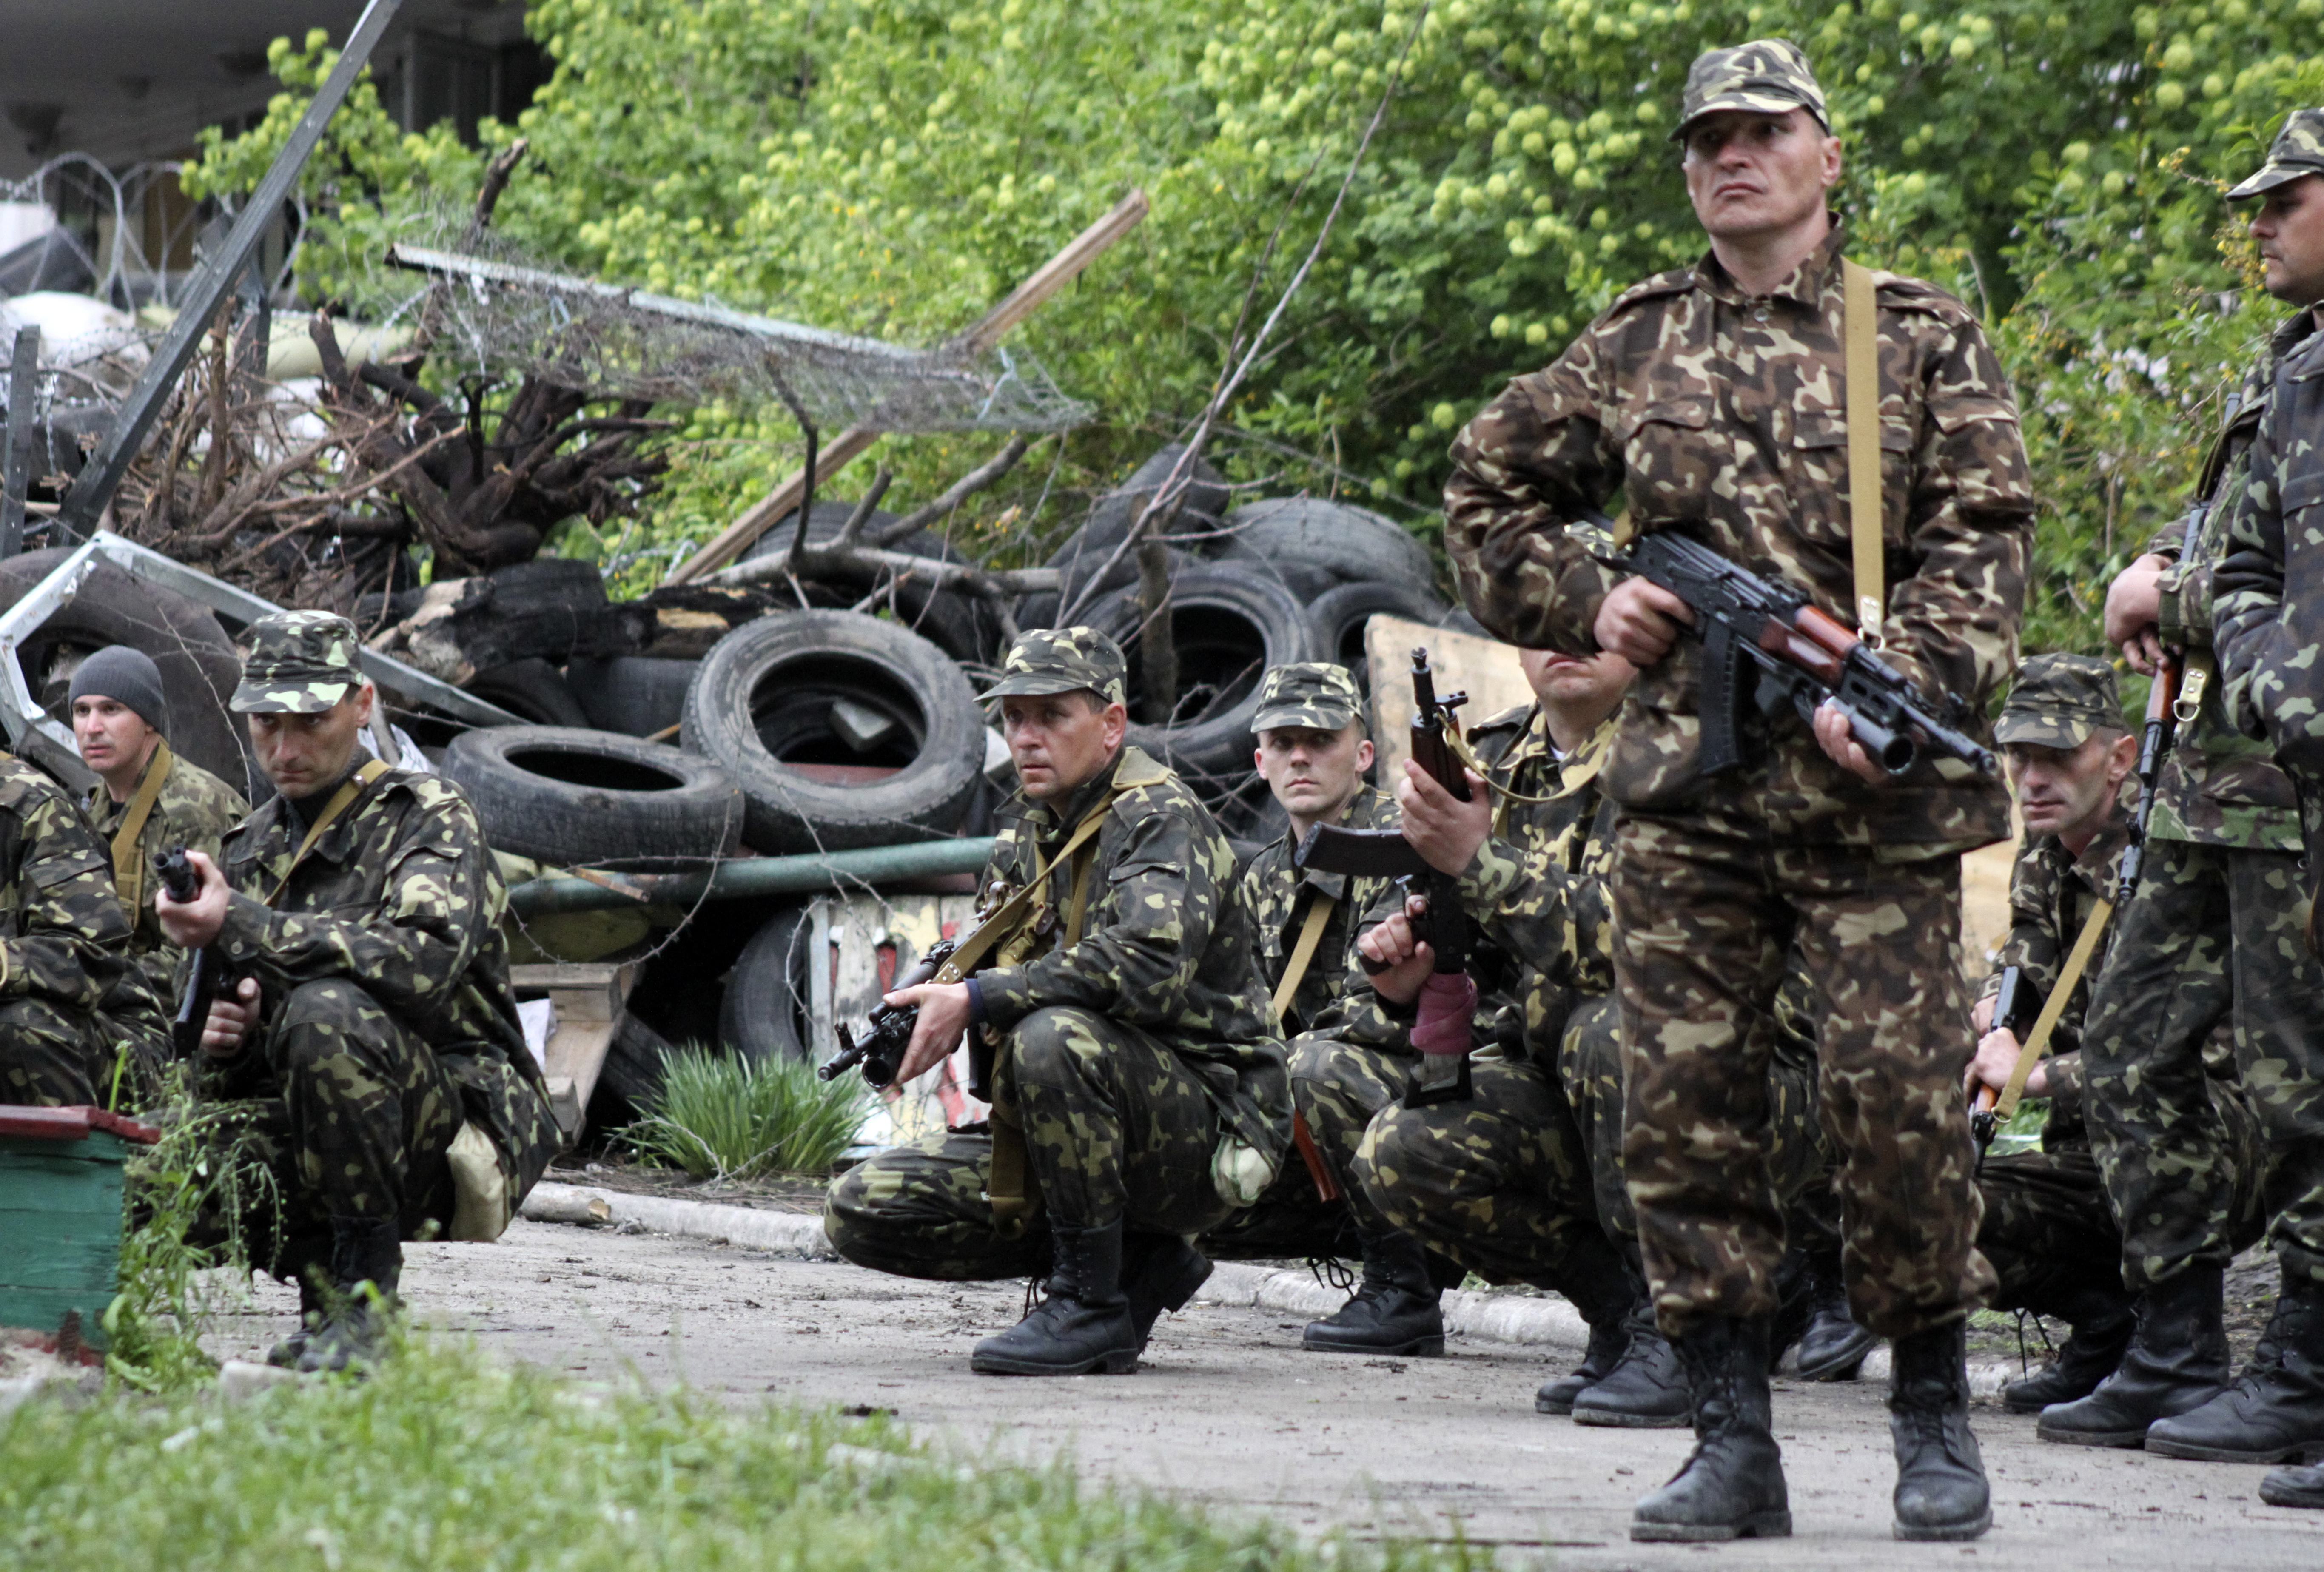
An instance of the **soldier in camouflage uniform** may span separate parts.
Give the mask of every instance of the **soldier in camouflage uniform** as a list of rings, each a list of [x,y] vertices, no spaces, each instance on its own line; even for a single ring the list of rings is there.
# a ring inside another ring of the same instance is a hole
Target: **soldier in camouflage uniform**
[[[1291,1142],[1291,1114],[1282,1045],[1270,1022],[1245,917],[1231,898],[1232,851],[1212,817],[1177,777],[1126,743],[1125,666],[1120,648],[1096,629],[1028,632],[1015,642],[993,689],[1021,785],[981,883],[994,948],[964,982],[937,981],[888,995],[920,1013],[898,1078],[907,1081],[945,1059],[970,1030],[992,1055],[993,1126],[961,1129],[874,1157],[835,1180],[825,1207],[825,1233],[845,1259],[899,1275],[951,1281],[1048,1272],[1047,1298],[1013,1330],[978,1344],[971,1367],[998,1374],[1128,1373],[1160,1310],[1183,1305],[1211,1269],[1187,1242],[1265,1191]]]
[[[0,1102],[36,1105],[82,1105],[99,1102],[95,1079],[111,1068],[111,1056],[97,1027],[96,1010],[124,966],[128,927],[115,893],[105,851],[66,795],[49,777],[11,755],[0,754]]]
[[[1337,998],[1347,974],[1357,920],[1379,900],[1388,881],[1294,868],[1293,853],[1310,826],[1323,822],[1354,829],[1393,828],[1397,819],[1392,800],[1365,781],[1375,754],[1363,721],[1364,700],[1348,670],[1333,662],[1304,662],[1274,667],[1264,675],[1252,726],[1259,744],[1254,763],[1290,820],[1286,831],[1250,857],[1236,874],[1234,897],[1254,938],[1259,970],[1283,1033],[1298,1033],[1320,1020]],[[1326,1198],[1306,1161],[1286,1161],[1268,1193],[1204,1236],[1201,1248],[1213,1258],[1332,1260],[1356,1253],[1351,1208],[1334,1189]]]
[[[159,886],[153,859],[180,846],[217,857],[223,837],[250,811],[240,792],[171,749],[161,730],[169,717],[161,675],[151,657],[128,646],[110,646],[88,656],[73,672],[69,697],[81,759],[99,778],[82,800],[83,814],[110,848],[114,883],[131,929],[124,969],[107,994],[97,1022],[100,1042],[108,1046],[125,1094],[149,1093],[171,1054],[170,1032],[182,953],[161,934],[152,899]]]
[[[2316,902],[2324,865],[2324,694],[2316,612],[2324,563],[2324,401],[2318,380],[2324,363],[2324,109],[2293,114],[2271,149],[2267,164],[2228,194],[2264,200],[2248,226],[2264,258],[2268,291],[2301,310],[2271,342],[2276,362],[2238,487],[2226,494],[2227,552],[2217,572],[2217,648],[2229,715],[2246,736],[2271,744],[2305,811],[2305,869],[2284,853],[2230,854],[2229,909],[2241,898],[2265,916],[2235,929],[2234,982],[2239,1009],[2236,1048],[2266,1135],[2269,1231],[2282,1278],[2273,1316],[2253,1360],[2235,1383],[2200,1409],[2156,1422],[2145,1434],[2147,1448],[2182,1457],[2263,1462],[2324,1453],[2324,967],[2316,956]],[[2174,1096],[2177,1067],[2141,1061],[2139,1087],[2156,1113]],[[2139,1120],[2147,1152],[2200,1155],[2154,1122]],[[2299,1480],[2273,1479],[2271,1495],[2299,1495]],[[2324,1503],[2324,1476],[2314,1477],[2307,1504]]]
[[[1552,848],[1587,823],[1586,769],[1562,767],[1618,701],[1628,671],[1615,659],[1591,663],[1528,656],[1527,679],[1543,693],[1557,663],[1565,692],[1472,726],[1468,740],[1486,771],[1462,805],[1414,767],[1397,786],[1406,837],[1430,865],[1456,874],[1474,932],[1468,968],[1479,989],[1471,1031],[1471,1098],[1430,1109],[1384,1151],[1371,1146],[1375,1121],[1395,1117],[1419,1056],[1410,1041],[1424,963],[1373,973],[1383,962],[1406,961],[1415,948],[1403,890],[1388,886],[1366,914],[1338,1006],[1293,1046],[1293,1087],[1300,1111],[1355,1213],[1365,1274],[1347,1306],[1305,1329],[1304,1345],[1335,1352],[1435,1354],[1443,1350],[1442,1291],[1469,1269],[1496,1282],[1523,1281],[1565,1294],[1590,1321],[1604,1364],[1617,1355],[1629,1296],[1618,1261],[1596,1225],[1582,1151],[1554,1071],[1574,967],[1560,950],[1594,941],[1569,920],[1569,883],[1552,868]]]
[[[201,1084],[223,1135],[238,1138],[271,1179],[243,1223],[279,1273],[301,1281],[304,1329],[272,1355],[304,1370],[340,1369],[377,1356],[407,1238],[494,1235],[561,1144],[539,1067],[526,1045],[510,985],[501,921],[506,893],[472,807],[453,784],[364,759],[355,735],[370,719],[376,695],[359,670],[356,632],[346,619],[322,612],[289,612],[255,622],[234,709],[247,717],[255,754],[280,792],[226,837],[221,860],[193,854],[203,884],[193,902],[157,900],[163,932],[184,948],[208,948],[238,985],[214,1004],[202,1043]]]
[[[1964,1318],[1992,1286],[1980,1256],[1952,1022],[1968,1013],[1957,950],[1960,853],[2007,834],[2006,792],[1948,763],[1887,783],[1836,710],[1743,717],[1755,761],[1715,781],[1699,771],[1701,655],[1682,602],[1641,579],[1621,582],[1567,526],[1621,491],[1634,531],[1683,530],[1725,556],[1784,579],[1844,623],[1872,596],[1886,659],[1928,694],[1978,705],[2010,670],[2030,548],[2033,502],[2013,397],[1991,348],[1965,307],[1927,282],[1874,272],[1886,600],[1854,580],[1847,481],[1842,233],[1825,205],[1842,162],[1819,86],[1794,45],[1769,39],[1704,54],[1691,69],[1679,133],[1689,190],[1712,254],[1626,292],[1545,371],[1518,379],[1457,439],[1447,496],[1447,544],[1471,613],[1509,641],[1583,652],[1611,647],[1642,667],[1603,778],[1619,809],[1612,890],[1626,1060],[1626,1170],[1662,1327],[1677,1343],[1697,1399],[1697,1451],[1672,1483],[1639,1503],[1634,1537],[1678,1540],[1788,1532],[1790,1520],[1764,1373],[1783,1223],[1768,1161],[1765,1018],[1795,946],[1823,1002],[1819,1042],[1822,1121],[1841,1145],[1846,1274],[1857,1319],[1895,1343],[1891,1430],[1899,1463],[1895,1532],[1913,1540],[1971,1538],[1990,1524],[1989,1495],[1967,1418]]]

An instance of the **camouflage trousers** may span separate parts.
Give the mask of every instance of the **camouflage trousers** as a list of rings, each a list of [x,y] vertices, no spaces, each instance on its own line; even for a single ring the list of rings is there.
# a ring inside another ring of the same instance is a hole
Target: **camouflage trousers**
[[[1837,1155],[1844,1275],[1855,1319],[1891,1338],[1959,1320],[1991,1290],[1991,1271],[1973,1247],[1979,1217],[1960,1077],[1967,1003],[1959,957],[1959,856],[1885,863],[1862,847],[1778,846],[1716,833],[1696,819],[1625,812],[1618,824],[1611,883],[1625,1061],[1623,1165],[1662,1327],[1676,1336],[1710,1315],[1763,1317],[1775,1312],[1784,1233],[1768,1067],[1775,1038],[1770,1012],[1794,954],[1823,1005],[1818,1041],[1818,1118]]]
[[[1331,1171],[1357,1225],[1374,1232],[1393,1226],[1354,1178],[1358,1155],[1366,1133],[1377,1114],[1402,1099],[1419,1056],[1414,1052],[1352,1043],[1327,1035],[1306,1035],[1291,1043],[1290,1077],[1294,1102],[1326,1168]]]
[[[216,1141],[240,1161],[248,1178],[238,1188],[244,1236],[263,1258],[270,1247],[278,1269],[293,1271],[328,1241],[331,1219],[395,1220],[404,1238],[422,1238],[450,1218],[454,1197],[447,1154],[465,1119],[459,1086],[426,1042],[352,982],[333,980],[303,984],[281,999],[244,1053],[257,1059],[220,1068],[234,1094],[214,1104]],[[224,1238],[231,1221],[214,1214],[196,1232],[204,1242]]]
[[[0,1101],[22,1105],[54,1106],[93,1105],[102,1100],[97,1083],[100,1071],[88,1016],[75,1014],[42,999],[21,997],[0,1003]],[[101,1071],[109,1081],[111,1065],[107,1061]]]
[[[1238,1261],[1330,1260],[1353,1258],[1360,1248],[1353,1231],[1354,1215],[1343,1193],[1331,1201],[1323,1198],[1309,1167],[1295,1148],[1286,1151],[1276,1179],[1256,1202],[1240,1209],[1203,1234],[1197,1244],[1204,1254],[1215,1260]]]
[[[1569,1258],[1600,1230],[1591,1202],[1590,1173],[1561,1088],[1553,1075],[1534,1064],[1488,1052],[1472,1055],[1471,1099],[1408,1109],[1394,1099],[1379,1110],[1360,1139],[1351,1174],[1375,1213],[1491,1283],[1520,1282],[1564,1292]],[[1602,1261],[1602,1247],[1588,1259]]]
[[[1047,1268],[1048,1220],[1084,1226],[1123,1220],[1132,1231],[1194,1235],[1216,1225],[1232,1210],[1213,1185],[1210,1163],[1222,1131],[1204,1079],[1185,1059],[1153,1035],[1078,1007],[1044,1007],[1012,1027],[996,1068],[997,1090],[1021,1120],[1035,1215],[1011,1236],[996,1223],[988,1194],[993,1144],[985,1126],[966,1127],[880,1153],[835,1179],[825,1201],[825,1230],[835,1249],[851,1262],[898,1275],[943,1281],[1031,1276]]]
[[[2258,1178],[2272,1243],[2286,1276],[2324,1282],[2324,968],[2301,939],[2308,913],[2298,860],[2290,855],[2157,841],[2135,898],[2120,914],[2107,967],[2094,990],[2083,1050],[2089,1132],[2116,1216],[2124,1220],[2123,1281],[2135,1291],[2167,1280],[2190,1263],[2224,1263],[2230,1256],[2237,1170],[2230,1117],[2205,1064],[2204,1047],[2218,1022],[2231,1020],[2234,1059],[2257,1125],[2265,1170]]]

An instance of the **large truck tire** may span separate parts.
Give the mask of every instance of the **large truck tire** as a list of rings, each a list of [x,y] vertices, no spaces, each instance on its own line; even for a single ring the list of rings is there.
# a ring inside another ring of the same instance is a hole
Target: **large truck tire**
[[[1225,521],[1229,537],[1240,546],[1280,564],[1298,564],[1324,570],[1342,582],[1385,581],[1425,587],[1433,581],[1434,569],[1426,547],[1404,528],[1378,513],[1345,503],[1308,496],[1258,500],[1238,509]]]
[[[686,747],[706,755],[729,772],[749,800],[746,839],[757,850],[773,855],[851,848],[955,835],[976,788],[986,754],[979,700],[957,665],[937,645],[893,623],[846,611],[802,611],[761,618],[732,633],[702,661],[687,695],[681,735]]]
[[[466,790],[493,848],[560,865],[687,867],[733,855],[739,850],[747,809],[741,791],[715,761],[620,735],[580,728],[525,726],[472,730],[456,738],[444,754],[442,772]]]
[[[727,977],[720,1012],[720,1039],[735,1056],[752,1062],[808,1057],[808,948],[813,930],[808,904],[803,903],[778,911],[749,939]]]
[[[686,695],[699,664],[698,661],[640,656],[571,661],[566,670],[566,680],[593,728],[642,737],[651,736],[682,724]]]

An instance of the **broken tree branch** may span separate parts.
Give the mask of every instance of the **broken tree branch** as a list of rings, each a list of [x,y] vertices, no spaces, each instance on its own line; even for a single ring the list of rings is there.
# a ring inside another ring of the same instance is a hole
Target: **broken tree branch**
[[[993,458],[962,478],[936,498],[883,529],[871,542],[877,548],[890,547],[934,522],[959,506],[969,496],[990,486],[1013,468],[1029,448],[1032,442],[1021,434],[1013,436]]]

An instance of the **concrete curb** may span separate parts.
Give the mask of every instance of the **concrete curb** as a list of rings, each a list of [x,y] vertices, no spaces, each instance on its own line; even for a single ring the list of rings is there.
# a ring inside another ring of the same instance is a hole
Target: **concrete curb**
[[[805,1259],[836,1260],[818,1217],[542,1181],[526,1197],[520,1214],[530,1221],[647,1231],[728,1243]],[[1453,1290],[1444,1295],[1443,1310],[1447,1331],[1493,1342],[1551,1347],[1578,1355],[1586,1346],[1589,1327],[1571,1304],[1562,1299]],[[1346,1293],[1317,1281],[1311,1272],[1220,1262],[1195,1298],[1195,1302],[1252,1308],[1309,1318],[1329,1315],[1345,1302]],[[1987,1363],[1969,1366],[1972,1396],[1990,1399],[2020,1373],[2013,1363]],[[1886,1386],[1891,1373],[1890,1352],[1885,1343],[1868,1355],[1858,1378],[1860,1384]]]

